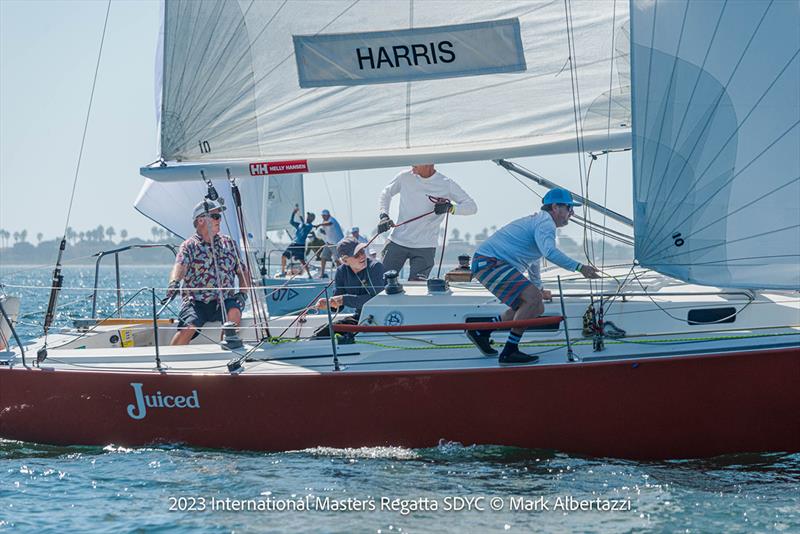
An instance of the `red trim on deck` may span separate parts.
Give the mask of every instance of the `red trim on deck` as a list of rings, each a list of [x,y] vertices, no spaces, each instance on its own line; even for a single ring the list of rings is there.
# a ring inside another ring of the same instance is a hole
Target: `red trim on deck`
[[[334,324],[334,332],[350,332],[359,333],[374,332],[378,333],[399,332],[453,331],[464,330],[494,330],[510,328],[524,328],[538,326],[558,326],[562,320],[563,316],[549,316],[526,320],[488,322],[452,323],[387,326],[377,326]]]

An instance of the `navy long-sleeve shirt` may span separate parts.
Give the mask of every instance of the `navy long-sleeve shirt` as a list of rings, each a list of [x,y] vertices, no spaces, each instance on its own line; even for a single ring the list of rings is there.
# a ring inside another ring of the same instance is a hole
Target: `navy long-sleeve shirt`
[[[365,303],[384,289],[383,275],[385,270],[383,263],[367,258],[367,267],[358,273],[353,272],[351,268],[344,264],[338,267],[335,274],[335,287],[334,296],[343,295],[343,305],[356,309],[356,313],[360,313]]]

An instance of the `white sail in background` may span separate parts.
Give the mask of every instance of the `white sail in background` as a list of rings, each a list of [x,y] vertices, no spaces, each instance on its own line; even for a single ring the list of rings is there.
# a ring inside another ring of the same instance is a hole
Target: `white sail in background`
[[[682,280],[732,287],[800,289],[800,1],[763,1],[693,2],[685,1],[633,1],[631,14],[632,48],[634,208],[636,257],[641,264]]]
[[[571,152],[576,149],[576,115],[581,124],[593,110],[581,133],[585,149],[630,146],[629,95],[620,82],[627,82],[628,65],[618,65],[612,37],[629,22],[627,1],[563,1],[329,0],[294,2],[237,0],[214,2],[167,0],[164,8],[163,79],[161,95],[161,157],[168,162],[209,162],[238,159],[255,161],[376,158],[362,165],[381,166],[380,156],[389,156],[391,165],[416,162],[418,154],[440,155],[442,160],[472,160],[513,155]],[[597,111],[607,109],[611,97],[613,118],[608,129],[607,112],[598,120]],[[162,170],[155,165],[144,174],[155,177]],[[572,54],[566,24],[573,28]]]
[[[242,181],[238,183],[242,201],[242,209],[250,248],[264,252],[266,244],[266,231],[292,229],[288,222],[295,205],[303,209],[303,177],[299,174]],[[192,213],[195,205],[203,199],[207,192],[207,186],[202,181],[186,182],[157,182],[146,179],[134,204],[135,209],[169,231],[183,239],[193,234]],[[213,180],[214,186],[227,208],[220,228],[224,233],[240,239],[240,231],[228,180]]]

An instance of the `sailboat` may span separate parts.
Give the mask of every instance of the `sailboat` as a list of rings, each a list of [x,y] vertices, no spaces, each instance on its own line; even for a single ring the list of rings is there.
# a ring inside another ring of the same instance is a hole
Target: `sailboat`
[[[683,458],[758,451],[800,451],[800,167],[800,8],[796,2],[582,1],[441,1],[205,2],[166,0],[162,12],[159,159],[140,171],[153,181],[261,180],[286,174],[478,160],[505,161],[514,157],[632,149],[635,264],[608,273],[601,288],[558,270],[547,271],[555,296],[525,334],[526,350],[540,355],[538,363],[503,367],[468,343],[466,329],[494,327],[496,340],[510,324],[489,322],[506,308],[477,283],[392,285],[365,305],[358,325],[335,325],[326,315],[307,315],[303,329],[293,318],[269,318],[270,337],[243,326],[244,348],[224,351],[211,336],[185,347],[165,347],[171,334],[154,319],[130,326],[136,346],[110,344],[109,336],[123,327],[103,321],[75,336],[51,335],[46,355],[39,344],[7,351],[0,367],[0,437],[56,444],[120,444],[180,443],[200,447],[262,450],[391,445],[426,448],[442,441],[555,449],[572,453],[629,458]],[[325,325],[348,336],[310,340],[308,332]],[[604,330],[597,316],[618,326],[614,336]]]

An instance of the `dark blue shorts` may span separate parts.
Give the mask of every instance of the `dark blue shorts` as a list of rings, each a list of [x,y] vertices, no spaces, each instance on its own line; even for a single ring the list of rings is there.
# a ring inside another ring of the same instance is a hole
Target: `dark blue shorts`
[[[183,302],[179,315],[179,319],[178,328],[184,328],[189,325],[196,327],[202,327],[205,323],[217,321],[221,321],[222,317],[220,312],[218,300],[214,300],[208,303],[204,303],[199,301],[190,300]],[[225,301],[226,312],[234,308],[241,311],[241,307],[236,299],[228,297]]]
[[[302,262],[305,262],[305,245],[292,244],[284,251],[282,255],[288,259],[293,259],[293,258]]]

